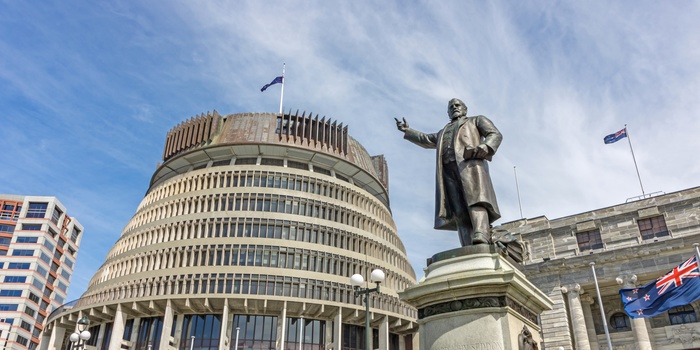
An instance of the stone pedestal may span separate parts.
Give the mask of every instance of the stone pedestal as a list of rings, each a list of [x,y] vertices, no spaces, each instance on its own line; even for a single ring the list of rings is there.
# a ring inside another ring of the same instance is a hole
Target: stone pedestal
[[[420,346],[420,350],[515,349],[519,348],[519,338],[525,327],[531,334],[534,341],[540,343],[538,316],[542,311],[551,309],[552,301],[524,277],[515,265],[499,254],[494,245],[479,245],[464,247],[437,254],[430,260],[430,264],[425,270],[425,276],[418,284],[399,293],[401,299],[418,309]]]

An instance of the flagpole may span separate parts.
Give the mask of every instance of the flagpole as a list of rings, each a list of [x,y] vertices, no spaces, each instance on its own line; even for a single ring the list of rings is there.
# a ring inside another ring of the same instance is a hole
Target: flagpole
[[[629,133],[627,129],[627,125],[625,123],[625,132],[627,136],[630,148],[634,163],[636,171],[642,192],[643,196],[641,197],[644,198],[645,194],[645,192],[642,183],[636,160],[633,150],[631,142],[631,138]]]
[[[699,267],[700,265],[700,251],[698,247],[699,245],[698,243],[694,243],[693,246],[695,247],[696,261],[698,264]]]
[[[286,63],[283,63],[282,80],[281,94],[280,101],[280,106],[279,113],[282,114],[283,110],[283,104],[284,86],[285,80],[284,78],[286,66]]]
[[[521,218],[521,219],[524,218],[522,210],[519,188],[518,184],[517,175],[516,166],[514,166],[514,173],[515,179],[516,189],[518,200]]]
[[[600,307],[601,314],[605,335],[606,333],[606,338],[608,345],[608,349],[613,349],[609,332],[605,313],[602,300],[601,294],[599,288],[596,274],[595,269],[595,262],[589,262],[591,267],[594,279],[597,295],[598,293],[598,300]]]

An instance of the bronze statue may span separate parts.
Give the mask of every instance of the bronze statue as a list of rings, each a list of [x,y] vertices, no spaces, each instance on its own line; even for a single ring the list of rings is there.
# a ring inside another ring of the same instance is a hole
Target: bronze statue
[[[523,329],[519,335],[518,340],[518,350],[538,350],[538,344],[534,340],[532,334],[527,327],[528,326],[523,326]]]
[[[482,115],[467,117],[467,107],[461,100],[454,98],[448,102],[448,116],[451,121],[440,131],[430,134],[423,133],[410,128],[404,117],[402,121],[395,118],[398,129],[404,133],[404,138],[424,148],[437,149],[435,230],[457,230],[462,246],[491,243],[491,223],[501,218],[487,165],[497,150],[502,140],[502,135],[489,119]]]

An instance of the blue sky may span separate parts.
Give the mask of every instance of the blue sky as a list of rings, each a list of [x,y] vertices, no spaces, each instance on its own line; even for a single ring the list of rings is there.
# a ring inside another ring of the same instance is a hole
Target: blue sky
[[[261,94],[260,87],[279,75],[286,61],[285,110],[308,111],[343,122],[372,155],[384,154],[389,164],[391,202],[395,221],[417,275],[421,277],[426,258],[437,252],[460,246],[456,233],[433,230],[434,153],[409,144],[396,129],[393,117],[405,117],[413,129],[434,132],[447,121],[446,102],[455,96],[467,102],[470,115],[486,114],[504,134],[504,141],[490,166],[504,222],[520,219],[513,167],[517,168],[523,216],[554,218],[621,203],[641,193],[627,139],[605,146],[601,138],[628,126],[645,191],[666,193],[700,185],[698,156],[700,127],[700,2],[514,1],[183,1],[41,2],[0,0],[0,164],[0,193],[56,196],[86,228],[68,299],[78,298],[143,198],[151,176],[161,158],[166,132],[185,119],[216,109],[220,114],[279,111],[279,84]]]

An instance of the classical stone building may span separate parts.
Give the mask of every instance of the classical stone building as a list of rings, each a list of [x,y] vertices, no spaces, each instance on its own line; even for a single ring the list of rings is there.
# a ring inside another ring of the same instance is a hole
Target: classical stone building
[[[543,216],[506,223],[504,227],[522,237],[527,253],[522,272],[555,302],[554,310],[544,312],[541,317],[545,349],[608,349],[603,323],[604,316],[610,332],[613,349],[700,349],[700,325],[697,321],[700,302],[676,308],[658,316],[647,319],[631,319],[624,313],[618,292],[620,288],[644,285],[662,276],[695,254],[693,243],[700,243],[700,186],[678,192],[666,194],[551,220]],[[605,314],[601,315],[591,264],[593,262],[598,281]]]
[[[337,349],[365,349],[365,303],[355,295],[349,279],[356,272],[368,278],[372,269],[381,268],[387,275],[380,292],[369,295],[373,347],[390,350],[413,349],[417,310],[398,300],[397,292],[416,282],[389,208],[387,165],[382,156],[370,156],[362,145],[348,135],[348,127],[328,119],[296,114],[248,113],[220,116],[216,111],[183,122],[167,134],[162,163],[157,167],[144,198],[80,299],[57,310],[49,316],[42,343],[42,349],[66,349],[77,320],[86,315],[90,321],[87,349]]]
[[[10,195],[0,194],[0,349],[36,349],[39,344],[44,322],[49,311],[64,304],[82,237],[83,228],[76,218],[66,215],[66,209],[56,197]]]

